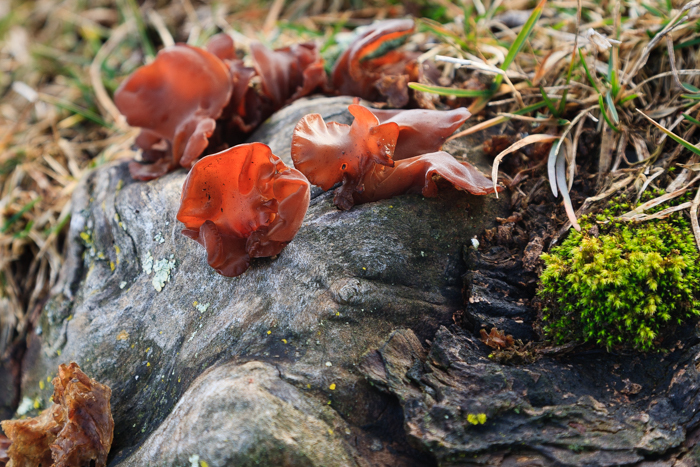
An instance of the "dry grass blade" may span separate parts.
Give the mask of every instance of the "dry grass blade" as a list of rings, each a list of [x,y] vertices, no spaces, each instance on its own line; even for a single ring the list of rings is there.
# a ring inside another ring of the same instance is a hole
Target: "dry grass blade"
[[[536,134],[534,135],[530,135],[515,143],[496,156],[493,163],[492,174],[491,174],[494,185],[494,190],[497,190],[498,176],[498,169],[500,162],[505,156],[518,150],[530,144],[541,142],[545,143],[554,141],[560,137],[557,136]]]
[[[675,51],[673,45],[673,40],[671,36],[667,34],[666,41],[668,53],[669,61],[674,80],[677,86],[681,89],[685,89],[679,77],[678,72],[675,61]]]
[[[621,220],[637,220],[645,211],[677,197],[687,192],[688,188],[684,187],[671,193],[667,193],[648,201],[632,210],[618,217]],[[687,185],[691,185],[700,178],[697,177]]]
[[[656,213],[652,214],[639,214],[635,216],[631,217],[623,218],[621,217],[617,219],[625,221],[642,222],[652,220],[657,220],[664,219],[668,217],[675,212],[681,211],[689,208],[692,206],[692,202],[686,202],[679,205],[670,207]]]
[[[627,75],[627,79],[632,79],[642,68],[646,64],[651,52],[662,39],[676,28],[684,24],[679,20],[687,14],[688,10],[695,8],[700,5],[700,0],[694,0],[683,6],[683,7],[667,24],[661,31],[656,34],[650,42],[646,44],[635,64]]]
[[[665,173],[665,172],[662,168],[658,168],[658,169],[654,174],[649,177],[648,176],[639,190],[635,203],[640,201],[642,195],[651,182],[658,177]]]
[[[569,194],[567,185],[566,174],[566,159],[564,155],[560,154],[557,158],[556,167],[556,178],[558,187],[562,195],[567,216],[571,224],[577,231],[581,231],[581,227],[578,223]],[[570,143],[566,146],[570,149]]]
[[[700,205],[700,188],[698,188],[690,208],[690,214],[691,224],[695,239],[699,251],[700,249],[700,225],[698,221],[698,208]]]
[[[103,63],[117,45],[119,45],[133,28],[133,22],[126,22],[113,31],[112,35],[96,54],[90,66],[89,71],[92,86],[98,101],[101,106],[118,128],[124,130],[128,128],[125,119],[116,107],[106,90],[103,84],[100,71]]]
[[[637,109],[637,112],[642,115],[655,126],[672,139],[680,144],[687,149],[696,154],[700,156],[700,148],[699,148],[680,137],[676,135],[672,132],[656,122],[641,111],[642,110]]]

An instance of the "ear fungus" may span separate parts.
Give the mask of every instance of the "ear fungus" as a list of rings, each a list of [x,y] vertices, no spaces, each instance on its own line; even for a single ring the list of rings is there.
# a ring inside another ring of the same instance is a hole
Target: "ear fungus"
[[[437,196],[437,188],[433,177],[439,176],[450,182],[457,188],[480,196],[494,192],[493,183],[471,165],[465,162],[459,162],[446,152],[435,151],[452,131],[460,125],[469,115],[465,109],[448,112],[430,111],[418,111],[402,116],[403,112],[384,116],[389,118],[383,124],[370,109],[352,103],[348,109],[355,118],[351,126],[330,122],[326,124],[319,114],[308,115],[301,119],[293,133],[291,154],[295,165],[312,183],[327,191],[339,182],[343,184],[335,190],[334,203],[341,209],[349,209],[354,205],[392,197],[404,193],[421,193],[425,196]],[[405,140],[402,158],[394,156],[403,135]],[[434,149],[428,153],[404,158],[404,156],[426,149]],[[430,123],[421,121],[427,115],[435,117]],[[437,134],[430,134],[430,130],[436,130]]]
[[[185,182],[177,218],[186,226],[182,233],[203,245],[206,249],[208,263],[222,275],[231,277],[241,275],[249,266],[251,258],[276,256],[293,238],[300,227],[308,207],[310,194],[309,183],[299,171],[288,167],[261,142],[240,145],[203,158],[194,165]]]
[[[205,149],[216,126],[216,121],[231,97],[232,83],[228,69],[219,58],[206,50],[186,45],[176,45],[160,51],[153,62],[138,69],[115,92],[115,104],[131,126],[142,127],[142,135],[137,139],[137,143],[145,153],[144,161],[152,164],[134,162],[130,164],[131,175],[136,179],[145,180],[156,178],[180,166],[189,168]]]

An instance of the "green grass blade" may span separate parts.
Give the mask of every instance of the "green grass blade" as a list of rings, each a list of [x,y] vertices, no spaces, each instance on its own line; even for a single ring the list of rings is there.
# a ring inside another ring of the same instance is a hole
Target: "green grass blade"
[[[621,105],[625,103],[638,97],[639,97],[636,93],[625,97],[620,100],[620,103]]]
[[[641,6],[651,13],[653,15],[661,18],[665,18],[665,14],[658,9],[648,4],[642,2]]]
[[[444,96],[467,97],[479,97],[492,95],[490,90],[474,90],[453,88],[437,86],[426,85],[414,82],[411,82],[407,85],[412,89],[418,91],[436,94]]]
[[[538,103],[527,106],[519,110],[512,112],[512,114],[519,115],[524,115],[540,109],[546,106],[546,103],[543,101],[538,102]]]
[[[531,14],[527,21],[523,26],[509,50],[501,67],[502,70],[506,71],[509,67],[525,44],[533,30],[536,23],[539,19],[542,13],[547,0],[540,0],[538,4]],[[499,74],[494,81],[494,89],[498,88],[504,78]]]
[[[612,129],[616,132],[621,132],[609,118],[603,101],[603,96],[599,94],[599,106],[602,114],[606,122],[610,127]]]
[[[659,124],[642,112],[641,110],[637,109],[637,111],[669,137],[681,145],[695,154],[700,156],[700,148],[698,148],[682,138],[676,135],[672,132]]]
[[[688,114],[687,113],[683,113],[682,116],[683,118],[692,123],[696,125],[700,126],[700,121],[694,118]]]
[[[584,69],[586,75],[591,85],[596,91],[596,92],[600,93],[600,92],[596,84],[594,79],[589,70],[584,57],[582,49],[579,49],[579,51],[580,61]]]
[[[700,93],[700,89],[693,85],[688,83],[681,83],[686,90],[693,93]]]
[[[133,17],[135,21],[137,30],[140,38],[144,53],[147,57],[152,58],[156,55],[155,49],[148,36],[147,29],[142,17],[141,12],[137,3],[135,0],[123,0],[117,3],[122,11],[122,15],[126,18]]]
[[[104,127],[109,128],[113,128],[112,125],[106,122],[97,114],[87,109],[78,106],[70,102],[51,96],[51,99],[47,99],[47,102],[60,108],[76,114],[80,115],[86,119]]]
[[[559,116],[559,112],[555,106],[554,102],[549,98],[543,86],[540,86],[540,92],[546,105],[550,111],[550,112],[553,116],[557,117]]]
[[[6,221],[1,230],[0,228],[0,233],[6,233],[12,225],[22,217],[26,213],[31,209],[32,209],[34,205],[42,199],[41,197],[38,197],[28,203],[23,207],[16,213],[8,219]]]
[[[420,19],[418,24],[423,27],[418,29],[426,29],[430,31],[440,37],[449,38],[461,47],[465,51],[470,49],[469,45],[461,38],[458,35],[451,32],[442,27],[439,23],[436,23],[426,18]]]
[[[616,109],[615,104],[612,98],[612,95],[611,90],[608,90],[605,97],[607,105],[610,110],[612,117],[613,121],[617,126],[620,122],[618,113]]]
[[[674,45],[674,50],[678,50],[687,47],[698,45],[700,44],[700,38],[696,38],[691,40],[679,43]]]

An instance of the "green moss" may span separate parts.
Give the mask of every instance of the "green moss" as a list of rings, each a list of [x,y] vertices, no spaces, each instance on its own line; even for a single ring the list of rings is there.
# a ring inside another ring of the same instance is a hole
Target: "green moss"
[[[671,327],[699,314],[700,270],[698,250],[686,214],[679,212],[666,219],[639,223],[624,223],[613,218],[632,208],[630,204],[616,200],[599,214],[581,217],[582,232],[572,231],[561,246],[553,248],[551,253],[542,255],[546,268],[541,277],[540,296],[544,298],[543,329],[545,334],[557,344],[572,342],[593,342],[607,347],[622,346],[644,351],[653,349],[660,338],[670,331]],[[687,196],[677,199],[676,203],[684,202]]]

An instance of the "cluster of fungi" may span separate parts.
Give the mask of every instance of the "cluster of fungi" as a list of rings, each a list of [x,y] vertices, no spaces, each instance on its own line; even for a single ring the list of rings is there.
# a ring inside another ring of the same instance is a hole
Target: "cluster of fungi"
[[[436,197],[435,177],[442,177],[457,188],[480,196],[494,192],[493,183],[472,166],[439,150],[445,141],[470,115],[465,108],[443,111],[426,109],[382,110],[351,104],[348,109],[355,118],[352,125],[324,122],[319,114],[306,115],[295,127],[292,142],[293,169],[288,167],[262,143],[241,144],[248,134],[275,111],[297,99],[315,93],[348,95],[372,101],[385,101],[389,107],[405,107],[410,101],[408,82],[419,80],[423,69],[416,61],[416,53],[398,50],[381,53],[385,46],[409,35],[415,28],[413,20],[391,20],[377,23],[358,36],[337,61],[329,79],[316,44],[305,43],[271,51],[260,43],[250,44],[252,67],[246,67],[236,54],[233,40],[223,33],[212,37],[205,48],[177,45],[161,50],[153,62],[136,70],[117,90],[114,101],[130,125],[143,129],[135,142],[142,151],[142,162],[130,162],[130,174],[137,180],[152,180],[181,167],[190,170],[183,189],[178,219],[186,226],[182,233],[206,247],[208,263],[223,276],[240,276],[249,266],[251,258],[275,256],[292,240],[301,225],[309,204],[310,183],[327,190],[340,183],[334,194],[334,203],[340,210],[410,192]]]

